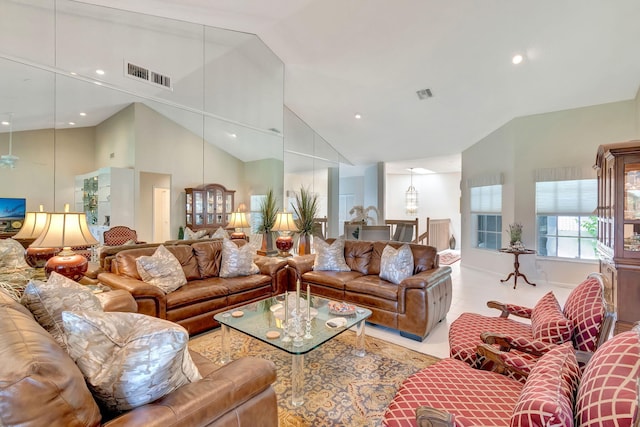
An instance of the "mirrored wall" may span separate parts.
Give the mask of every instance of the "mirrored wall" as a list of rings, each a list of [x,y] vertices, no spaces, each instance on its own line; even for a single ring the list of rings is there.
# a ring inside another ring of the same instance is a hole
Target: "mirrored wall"
[[[249,204],[252,195],[260,195],[272,188],[276,194],[286,194],[284,183],[284,65],[255,35],[62,0],[14,1],[0,0],[0,121],[11,121],[11,126],[0,126],[0,155],[10,152],[18,158],[14,168],[0,168],[1,197],[25,197],[28,211],[43,205],[47,211],[61,210],[66,202],[77,207],[79,196],[78,177],[111,168],[132,170],[130,182],[112,182],[103,203],[112,202],[112,210],[127,209],[126,225],[136,229],[140,240],[156,241],[154,189],[169,187],[169,235],[176,239],[179,227],[184,225],[185,188],[216,182],[235,191],[235,204]],[[311,151],[332,164],[337,157]],[[96,225],[108,224],[108,219],[101,215],[93,220]],[[300,167],[307,167],[306,161],[291,159]],[[133,201],[115,207],[118,198]],[[119,197],[130,192],[131,199]]]

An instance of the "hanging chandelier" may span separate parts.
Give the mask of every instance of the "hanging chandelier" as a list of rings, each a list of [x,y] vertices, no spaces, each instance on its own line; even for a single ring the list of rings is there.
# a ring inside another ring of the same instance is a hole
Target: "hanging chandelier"
[[[8,122],[3,122],[3,124],[7,124],[9,127],[9,150],[8,154],[0,155],[0,167],[14,169],[16,164],[19,159],[18,157],[12,154],[12,139],[13,117],[13,113],[9,113],[9,118]]]
[[[413,184],[413,168],[410,168],[411,178],[410,185],[405,194],[405,206],[407,214],[414,215],[418,213],[418,193],[416,189]]]

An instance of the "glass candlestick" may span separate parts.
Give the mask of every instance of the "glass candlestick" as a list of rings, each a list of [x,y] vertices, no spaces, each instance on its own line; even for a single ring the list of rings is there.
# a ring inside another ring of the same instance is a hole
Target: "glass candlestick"
[[[313,337],[313,335],[311,333],[311,320],[310,313],[308,313],[306,321],[306,325],[304,339],[312,339]]]

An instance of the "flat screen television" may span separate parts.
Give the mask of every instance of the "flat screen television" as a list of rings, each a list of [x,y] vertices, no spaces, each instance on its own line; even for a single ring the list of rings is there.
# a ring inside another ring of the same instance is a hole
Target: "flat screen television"
[[[0,221],[24,220],[26,212],[26,198],[0,198]]]

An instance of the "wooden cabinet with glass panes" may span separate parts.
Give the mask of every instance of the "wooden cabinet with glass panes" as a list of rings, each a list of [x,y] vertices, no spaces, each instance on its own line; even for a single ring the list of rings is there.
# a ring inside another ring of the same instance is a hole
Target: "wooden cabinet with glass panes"
[[[234,209],[234,190],[229,190],[219,184],[206,184],[201,186],[185,189],[186,195],[186,226],[192,230],[205,229],[211,229],[221,227],[226,228],[229,221],[230,215]]]
[[[631,329],[634,323],[640,320],[640,140],[602,145],[598,148],[595,167],[598,177],[598,204],[597,208],[598,224],[598,252],[600,260],[600,271],[611,281],[613,292],[612,298],[617,310],[616,334]]]

